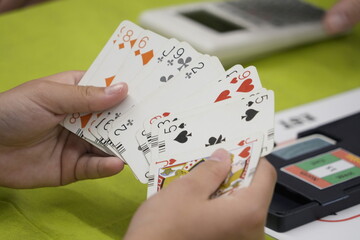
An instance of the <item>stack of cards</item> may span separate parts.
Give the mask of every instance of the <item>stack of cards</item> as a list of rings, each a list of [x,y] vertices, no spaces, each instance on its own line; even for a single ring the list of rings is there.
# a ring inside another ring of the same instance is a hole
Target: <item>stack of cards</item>
[[[125,81],[129,87],[128,97],[119,105],[104,112],[92,113],[74,113],[66,117],[63,124],[66,128],[109,154],[117,156],[127,163],[139,181],[149,185],[148,192],[149,197],[174,179],[189,172],[210,156],[212,152],[219,148],[226,148],[232,155],[232,168],[228,176],[214,196],[230,193],[235,187],[249,185],[260,157],[270,153],[273,147],[274,111],[274,93],[262,87],[256,68],[252,66],[244,68],[240,65],[236,65],[226,71],[217,57],[202,54],[193,49],[188,43],[166,38],[148,30],[143,29],[130,21],[123,21],[116,30],[84,76],[79,84],[103,87]]]

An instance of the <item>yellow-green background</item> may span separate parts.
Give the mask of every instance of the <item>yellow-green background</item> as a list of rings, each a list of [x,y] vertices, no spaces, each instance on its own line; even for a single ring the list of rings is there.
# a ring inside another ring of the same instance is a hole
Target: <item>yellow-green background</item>
[[[140,0],[132,1],[110,0],[60,0],[0,15],[0,92],[29,80],[67,70],[86,70],[95,58],[119,23],[126,19],[136,22],[140,13],[145,9],[179,3],[194,2],[189,0],[164,1],[158,0]],[[107,239],[122,238],[132,215],[141,202],[145,200],[146,186],[137,182],[128,168],[120,174],[106,179],[85,181],[62,187],[25,190],[14,190],[0,187],[0,239]],[[277,53],[265,58],[249,62],[238,62],[244,65],[256,65],[264,87],[275,90],[277,111],[316,100],[360,86],[360,28],[358,25],[350,35]],[[313,0],[312,3],[328,9],[336,0]]]

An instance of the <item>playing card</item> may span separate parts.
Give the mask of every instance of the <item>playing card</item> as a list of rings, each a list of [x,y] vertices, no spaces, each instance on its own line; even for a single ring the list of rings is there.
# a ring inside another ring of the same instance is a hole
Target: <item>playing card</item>
[[[124,82],[131,83],[132,79],[152,60],[157,52],[161,51],[168,42],[168,39],[160,35],[148,30],[144,30],[138,37],[125,64],[119,69],[117,74],[114,79],[115,82]]]
[[[261,84],[256,68],[253,66],[248,67],[245,69],[238,69],[242,66],[236,65],[234,67],[227,71],[227,74],[224,80],[213,86],[208,87],[207,91],[204,98],[207,101],[218,102],[226,100],[232,98],[242,96],[240,97],[246,96],[245,94],[251,93],[262,88]],[[237,74],[233,74],[234,72],[238,72]]]
[[[160,56],[157,57],[157,61],[154,61],[156,65],[155,70],[146,76],[140,75],[133,81],[138,83],[134,91],[130,93],[128,97],[119,105],[109,110],[110,114],[105,120],[100,120],[104,123],[97,125],[97,130],[102,139],[108,140],[108,133],[106,125],[122,114],[126,113],[130,107],[135,107],[139,102],[147,97],[169,81],[174,79],[180,72],[182,70],[189,66],[189,64],[201,55],[187,43],[181,43],[178,45],[173,45],[169,48],[162,51]]]
[[[110,123],[116,119],[122,114],[132,107],[143,98],[150,94],[153,91],[160,85],[164,82],[158,81],[152,77],[154,72],[160,67],[163,59],[168,56],[173,52],[174,52],[179,42],[175,39],[170,39],[165,45],[163,49],[157,52],[155,56],[154,55],[154,60],[147,64],[145,68],[137,74],[133,80],[129,84],[129,89],[133,89],[132,91],[130,90],[127,98],[119,105],[105,111],[104,114],[97,118],[89,128],[89,132],[100,142],[105,144],[108,140],[108,134],[107,129]]]
[[[176,179],[185,175],[207,160],[212,153],[217,149],[221,147],[229,151],[231,155],[231,167],[229,172],[224,181],[214,193],[211,197],[218,197],[222,195],[228,195],[237,188],[243,187],[247,187],[250,183],[257,166],[259,160],[262,143],[262,133],[253,133],[249,135],[233,139],[227,143],[223,143],[219,145],[213,145],[208,148],[195,150],[193,151],[180,154],[174,153],[169,153],[163,156],[156,161],[152,162],[150,166],[150,170],[148,186],[148,198],[156,193]]]
[[[190,152],[196,149],[205,148],[219,143],[226,142],[226,139],[231,139],[238,135],[243,135],[244,133],[261,132],[264,134],[264,144],[262,150],[262,156],[267,154],[273,149],[274,103],[273,91],[264,91],[245,99],[234,99],[231,101],[210,105],[202,108],[197,108],[186,113],[173,115],[179,120],[174,124],[164,124],[158,130],[158,150],[152,153],[153,158],[159,157],[166,152]]]
[[[160,138],[165,137],[162,135],[169,135],[174,138],[181,132],[185,133],[184,130],[186,130],[186,119],[191,117],[195,114],[197,115],[203,113],[211,113],[213,110],[211,105],[217,104],[220,109],[222,106],[230,104],[238,104],[240,101],[245,103],[249,97],[252,97],[258,95],[267,91],[266,89],[257,89],[258,92],[254,92],[245,94],[240,94],[244,97],[238,98],[232,98],[226,99],[227,101],[212,102],[204,103],[199,106],[197,104],[193,104],[193,106],[197,106],[192,108],[188,105],[187,109],[180,105],[177,105],[178,109],[183,111],[176,112],[171,115],[171,117],[166,117],[161,119],[157,119],[151,122],[152,123],[146,122],[144,125],[144,130],[137,135],[138,141],[142,140],[144,142],[138,142],[142,150],[146,150],[146,153],[144,152],[145,157],[149,159],[149,162],[157,158],[160,150],[165,147],[165,142]],[[221,134],[216,142],[218,143],[225,140]],[[159,132],[163,134],[159,137]],[[213,140],[216,137],[212,137]]]
[[[181,106],[186,106],[199,107],[211,103],[215,103],[230,99],[232,98],[249,96],[251,93],[259,91],[262,87],[261,82],[256,69],[253,65],[245,69],[240,65],[235,65],[224,73],[219,80],[210,84],[194,95],[178,104],[175,108],[178,109],[185,110],[185,108],[181,108]]]
[[[233,155],[231,169],[228,175],[224,181],[218,189],[214,194],[213,197],[218,197],[218,196],[231,194],[237,187],[245,187],[249,186],[256,170],[260,157],[263,141],[263,137],[261,133],[255,133],[242,138],[237,144],[238,145],[234,150],[230,151]]]
[[[126,162],[140,182],[147,183],[149,177],[151,182],[156,174],[149,174],[149,168],[158,173],[156,183],[165,186],[173,179],[191,170],[206,159],[218,146],[224,146],[232,152],[232,164],[231,171],[224,182],[214,194],[214,197],[230,193],[238,186],[247,186],[256,167],[259,156],[268,154],[273,147],[274,101],[273,91],[263,89],[256,68],[251,66],[244,69],[241,65],[235,65],[226,72],[217,57],[200,54],[187,43],[169,39],[150,31],[144,29],[129,21],[123,21],[116,30],[80,82],[80,85],[89,85],[105,87],[120,82],[126,82],[129,87],[128,97],[119,105],[103,112],[91,113],[74,113],[67,116],[62,124],[68,129],[108,154],[117,156]],[[155,193],[160,187],[153,182],[154,188],[149,192]]]
[[[148,117],[151,113],[155,113],[153,118],[157,118],[159,114],[167,106],[171,105],[189,95],[195,92],[205,84],[212,79],[214,75],[220,75],[224,70],[220,62],[217,58],[206,56],[202,56],[190,64],[185,71],[181,71],[177,78],[177,80],[171,81],[149,98],[147,98],[140,104],[128,111],[124,116],[119,118],[113,122],[113,128],[109,132],[109,137],[115,146],[119,156],[123,157],[132,169],[141,182],[146,183],[147,181],[148,164],[143,154],[138,148],[138,144],[135,137],[136,132],[142,125],[147,115]]]
[[[111,77],[111,75],[115,75],[115,72],[125,59],[131,47],[132,43],[136,38],[144,29],[129,21],[125,20],[126,21],[121,22],[99,54],[88,69],[79,83],[79,85],[92,85],[88,83],[96,79],[105,79],[107,78],[100,73],[100,77],[95,74],[99,71]]]
[[[110,86],[113,82],[115,78],[117,73],[124,63],[125,65],[131,56],[130,54],[133,49],[132,49],[138,41],[138,38],[143,35],[144,30],[131,22],[127,22],[119,31],[119,34],[117,35],[117,39],[113,40],[113,47],[97,70],[89,80],[86,85],[101,86]]]
[[[252,66],[245,69],[245,71],[241,65],[235,65],[235,66],[226,71],[220,79],[202,88],[199,92],[175,105],[176,106],[171,107],[179,112],[182,112],[192,108],[201,107],[205,105],[215,103],[237,97],[243,97],[250,96],[250,94],[260,90],[262,86],[255,67]],[[143,130],[138,132],[136,136],[139,144],[144,153],[145,157],[149,160],[151,152],[150,150],[155,146],[151,144],[157,136],[152,137],[150,132],[151,128],[151,124],[145,121]],[[225,91],[232,92],[226,98],[219,100],[219,96]],[[166,120],[168,124],[170,120]]]
[[[109,81],[107,81],[107,85],[114,84],[120,82],[124,82],[128,83],[129,89],[133,88],[131,83],[133,79],[140,71],[144,71],[145,67],[151,63],[153,58],[155,54],[168,44],[168,39],[151,31],[146,30],[138,34],[136,39],[132,41],[130,52],[124,64],[119,65],[116,75],[111,76]],[[88,121],[90,124],[83,128],[82,133],[86,139],[97,143],[99,142],[96,136],[97,132],[95,129],[91,132],[91,127],[102,113],[97,113],[90,116]],[[123,39],[130,40],[135,35],[129,30],[124,33]],[[105,79],[109,80],[109,78]]]
[[[136,41],[137,37],[143,30],[142,28],[128,21],[124,21],[119,26],[101,52],[99,57],[95,61],[90,68],[88,73],[85,74],[79,85],[89,85],[103,87],[108,86],[113,83],[114,74],[123,63],[131,48]],[[84,130],[89,123],[91,123],[98,113],[74,113],[68,115],[64,120],[63,125],[70,131],[83,138]],[[90,136],[89,137],[90,142],[94,143],[95,139]]]

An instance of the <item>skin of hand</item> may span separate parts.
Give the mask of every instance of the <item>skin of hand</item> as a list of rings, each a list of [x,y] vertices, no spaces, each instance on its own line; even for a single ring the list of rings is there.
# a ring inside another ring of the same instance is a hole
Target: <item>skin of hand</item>
[[[32,5],[43,2],[49,1],[51,0],[0,0],[0,13],[6,12],[11,10],[15,9]]]
[[[271,164],[264,159],[261,159],[250,187],[237,189],[231,195],[210,199],[210,195],[217,189],[226,176],[230,169],[230,157],[227,151],[220,149],[215,151],[209,160],[203,163],[186,175],[176,180],[143,203],[135,214],[128,229],[125,239],[129,240],[136,239],[195,239],[199,240],[224,239],[229,240],[233,239],[252,240],[264,239],[264,227],[268,210],[276,180],[276,173]]]
[[[327,12],[324,19],[324,24],[326,31],[330,34],[335,34],[348,31],[357,24],[360,20],[360,0],[340,0],[329,10]]]
[[[70,71],[27,82],[0,94],[0,186],[16,188],[28,188],[65,185],[78,180],[105,177],[113,175],[121,171],[125,164],[118,158],[107,155],[59,125],[67,114],[79,112],[95,112],[104,110],[118,104],[126,97],[128,89],[126,83],[118,83],[106,88],[87,86],[76,86],[85,72]]]

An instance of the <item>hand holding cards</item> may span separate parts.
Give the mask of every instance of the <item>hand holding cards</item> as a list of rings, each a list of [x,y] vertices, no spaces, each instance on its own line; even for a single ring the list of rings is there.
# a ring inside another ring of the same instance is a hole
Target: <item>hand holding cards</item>
[[[259,158],[271,152],[273,145],[274,105],[274,96],[272,91],[263,89],[255,67],[251,66],[246,68],[237,65],[225,71],[217,57],[202,54],[193,49],[189,44],[172,39],[167,39],[157,34],[142,28],[128,21],[123,21],[116,30],[79,84],[81,85],[108,86],[118,82],[126,82],[129,87],[129,96],[119,105],[106,111],[97,113],[74,113],[66,117],[63,126],[105,152],[119,157],[128,164],[141,183],[149,183],[149,196],[155,193],[174,179],[190,171],[207,159],[215,149],[222,147],[232,153],[232,166],[229,175],[214,196],[230,193],[236,187],[249,185]]]

